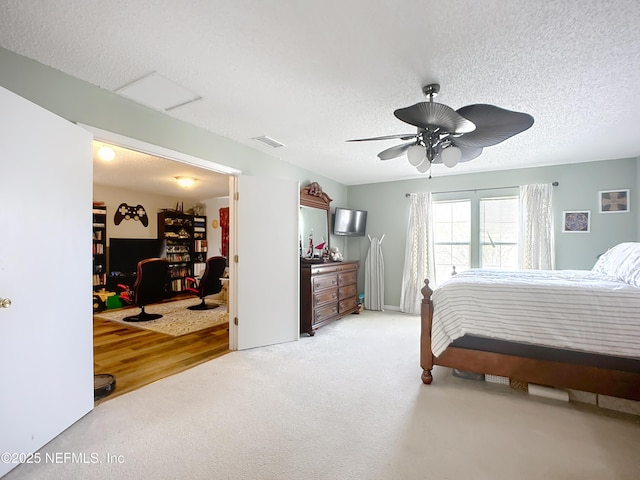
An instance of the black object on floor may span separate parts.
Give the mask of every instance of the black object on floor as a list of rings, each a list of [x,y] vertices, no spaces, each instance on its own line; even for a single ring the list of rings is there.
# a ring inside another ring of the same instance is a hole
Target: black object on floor
[[[94,374],[94,401],[105,397],[109,395],[115,389],[116,383],[115,376],[110,374]]]

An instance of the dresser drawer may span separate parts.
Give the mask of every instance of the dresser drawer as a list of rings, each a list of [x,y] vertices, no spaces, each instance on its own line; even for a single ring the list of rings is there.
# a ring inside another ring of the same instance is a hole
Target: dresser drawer
[[[342,287],[339,288],[339,299],[345,299],[349,297],[355,297],[357,294],[357,286],[354,284]]]
[[[356,284],[357,278],[357,272],[355,271],[349,271],[347,272],[343,272],[338,274],[338,282],[340,286],[348,285],[352,284]]]
[[[338,305],[339,311],[341,313],[343,313],[349,310],[353,309],[357,307],[357,299],[356,297],[352,297],[340,301]]]
[[[336,287],[338,284],[338,279],[337,274],[329,274],[327,275],[322,275],[312,278],[313,286],[313,290],[315,291],[328,288]]]
[[[306,263],[300,262],[300,332],[312,336],[317,329],[357,310],[358,306],[358,293],[357,282],[359,262],[355,261],[316,263]]]
[[[338,305],[334,303],[334,304],[322,308],[318,308],[314,310],[314,324],[322,322],[337,315],[338,313]]]
[[[335,302],[338,298],[338,289],[334,287],[334,288],[327,289],[316,292],[313,295],[313,307],[315,308],[318,306],[331,302]]]

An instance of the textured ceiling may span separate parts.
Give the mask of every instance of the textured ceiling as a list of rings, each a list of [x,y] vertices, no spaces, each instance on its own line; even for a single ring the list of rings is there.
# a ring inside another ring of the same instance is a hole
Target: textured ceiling
[[[433,176],[452,174],[640,156],[640,94],[640,3],[636,0],[598,1],[448,0],[414,0],[392,1],[350,0],[314,2],[295,0],[176,1],[148,0],[109,2],[90,0],[3,0],[0,4],[0,46],[112,91],[154,72],[201,96],[201,100],[166,113],[348,185],[421,177],[403,158],[381,162],[375,154],[399,142],[345,143],[347,139],[413,132],[393,116],[393,110],[424,100],[421,85],[437,81],[442,87],[437,100],[456,109],[472,103],[486,103],[531,114],[536,119],[533,128],[498,145],[487,148],[479,158],[450,170],[441,165],[433,167]],[[273,150],[251,139],[265,134],[287,145]]]

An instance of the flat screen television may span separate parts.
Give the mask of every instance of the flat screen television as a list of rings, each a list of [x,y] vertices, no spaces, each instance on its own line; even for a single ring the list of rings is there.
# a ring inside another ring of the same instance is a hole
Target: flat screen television
[[[367,212],[363,210],[347,209],[338,207],[335,209],[334,220],[334,227],[333,231],[334,235],[345,236],[364,236],[366,232]]]
[[[162,254],[162,241],[158,239],[136,238],[111,238],[109,244],[109,272],[124,274],[136,273],[138,262],[143,259],[160,257]]]

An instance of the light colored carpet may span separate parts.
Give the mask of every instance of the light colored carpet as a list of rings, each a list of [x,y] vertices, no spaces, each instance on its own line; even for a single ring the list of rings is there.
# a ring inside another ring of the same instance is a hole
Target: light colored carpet
[[[180,336],[224,323],[228,321],[228,314],[224,305],[208,310],[190,310],[186,307],[199,304],[200,300],[195,298],[150,305],[145,307],[146,313],[158,313],[164,315],[159,319],[141,322],[124,322],[123,318],[139,313],[141,308],[131,308],[121,309],[111,312],[107,311],[95,314],[95,317],[120,323],[130,326],[154,331],[173,336]],[[221,303],[214,300],[207,300],[207,304]]]
[[[319,329],[314,337],[302,337],[300,341],[232,353],[104,403],[44,447],[40,455],[62,452],[96,454],[102,464],[45,463],[19,466],[2,480],[35,479],[175,479],[408,480],[595,479],[638,480],[640,469],[640,425],[637,418],[588,406],[542,399],[504,386],[453,377],[450,370],[436,366],[433,385],[422,385],[418,363],[419,317],[397,313],[364,311]],[[266,322],[278,309],[265,309]]]

